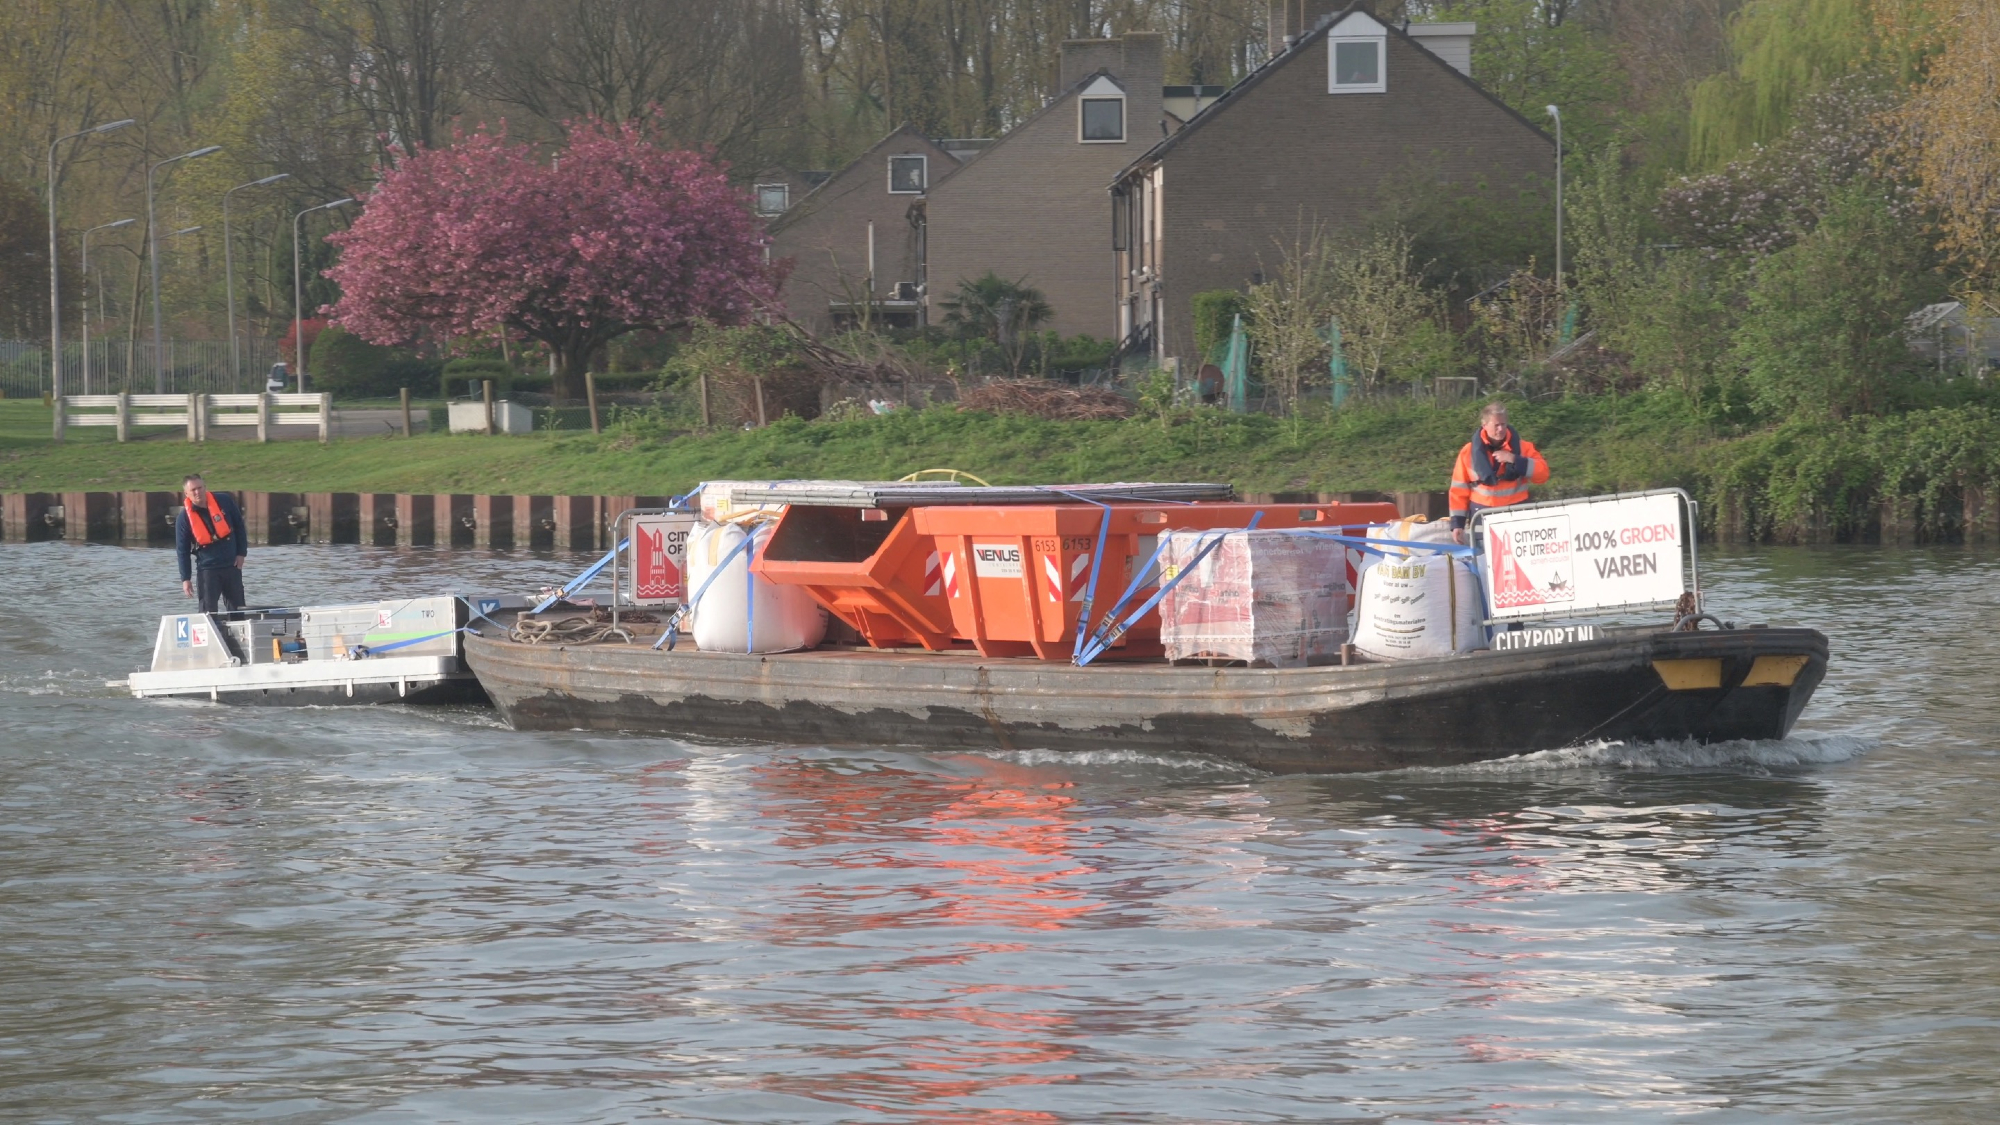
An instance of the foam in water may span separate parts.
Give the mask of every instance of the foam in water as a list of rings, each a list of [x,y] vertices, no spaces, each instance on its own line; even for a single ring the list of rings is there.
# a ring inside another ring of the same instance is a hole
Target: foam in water
[[[1399,772],[1474,773],[1517,773],[1579,769],[1618,769],[1647,772],[1790,768],[1831,764],[1851,760],[1873,749],[1877,740],[1849,736],[1795,736],[1777,740],[1735,740],[1704,744],[1690,740],[1647,742],[1599,742],[1452,767],[1421,767]]]

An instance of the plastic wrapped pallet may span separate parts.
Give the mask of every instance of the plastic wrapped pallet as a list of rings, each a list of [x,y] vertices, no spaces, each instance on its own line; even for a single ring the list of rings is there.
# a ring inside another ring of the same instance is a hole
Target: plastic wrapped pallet
[[[1338,542],[1278,531],[1233,531],[1222,534],[1184,531],[1163,535],[1162,572],[1170,577],[1184,570],[1207,543],[1221,540],[1162,600],[1161,611],[1162,640],[1169,660],[1222,660],[1285,668],[1337,662],[1347,635],[1348,586],[1344,548]]]
[[[1471,560],[1419,549],[1384,547],[1385,557],[1370,557],[1362,570],[1354,633],[1355,649],[1372,660],[1390,661],[1445,656],[1487,647],[1479,583]],[[1449,524],[1412,519],[1369,529],[1368,538],[1420,543],[1452,544]]]

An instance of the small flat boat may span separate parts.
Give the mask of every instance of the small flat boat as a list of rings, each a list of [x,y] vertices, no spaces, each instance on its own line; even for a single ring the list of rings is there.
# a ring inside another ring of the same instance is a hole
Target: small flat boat
[[[462,598],[446,595],[351,604],[168,615],[161,619],[150,668],[110,684],[141,698],[180,698],[253,705],[413,704],[486,703],[486,695],[462,660],[462,641],[474,616],[515,613],[530,604],[519,597]]]
[[[522,730],[621,730],[713,741],[968,750],[1131,750],[1211,756],[1275,772],[1345,772],[1459,764],[1598,741],[1778,739],[1786,736],[1826,672],[1828,640],[1811,628],[1749,628],[1694,631],[1638,628],[1571,630],[1587,640],[1417,660],[1299,668],[1211,667],[1120,661],[1085,667],[1021,657],[840,647],[781,654],[669,651],[625,643],[525,644],[494,633],[466,638],[464,657],[507,722]]]

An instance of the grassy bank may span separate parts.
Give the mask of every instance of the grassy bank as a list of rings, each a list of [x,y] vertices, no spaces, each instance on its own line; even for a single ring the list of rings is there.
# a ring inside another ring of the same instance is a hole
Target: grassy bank
[[[1373,402],[1310,419],[1235,416],[1205,409],[1123,421],[1061,422],[940,409],[837,421],[782,420],[762,430],[686,433],[634,414],[601,436],[569,431],[518,436],[434,435],[345,439],[333,443],[221,441],[196,448],[169,434],[119,445],[106,430],[80,432],[59,446],[48,439],[49,413],[34,402],[0,401],[0,491],[173,489],[184,472],[197,467],[222,487],[279,491],[420,492],[653,495],[680,492],[705,479],[794,477],[891,478],[924,468],[958,468],[1000,484],[1132,480],[1220,480],[1249,492],[1438,489],[1444,487],[1452,458],[1473,429],[1473,407],[1438,409],[1417,401]],[[1890,508],[1922,538],[1957,539],[1967,520],[1993,520],[1985,495],[2000,496],[2000,408],[1980,402],[1836,422],[1786,421],[1745,431],[1718,431],[1693,419],[1680,399],[1667,393],[1575,397],[1513,404],[1513,421],[1546,454],[1555,475],[1545,497],[1678,485],[1690,489],[1732,536],[1802,542],[1875,536]]]
[[[1060,422],[936,409],[832,422],[781,421],[762,430],[679,434],[638,421],[600,436],[570,433],[509,437],[462,435],[345,439],[323,447],[311,442],[215,442],[196,447],[166,435],[118,445],[106,430],[77,432],[61,446],[48,440],[49,413],[36,403],[0,402],[0,491],[105,490],[174,487],[182,473],[196,467],[225,487],[285,491],[657,494],[681,490],[703,479],[785,477],[885,478],[933,467],[961,468],[997,483],[1139,479],[1226,480],[1247,491],[1442,489],[1452,458],[1473,427],[1471,408],[1436,409],[1420,403],[1373,404],[1322,418],[1290,420],[1195,411],[1169,421]],[[1564,400],[1516,407],[1515,422],[1548,456],[1564,493],[1694,482],[1710,439],[1664,402],[1642,397]]]

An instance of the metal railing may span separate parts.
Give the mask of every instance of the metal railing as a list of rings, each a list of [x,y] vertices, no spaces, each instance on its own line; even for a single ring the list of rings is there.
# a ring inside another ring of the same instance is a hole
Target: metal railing
[[[118,442],[128,441],[134,426],[185,428],[189,442],[207,441],[209,429],[215,426],[256,426],[258,442],[269,442],[273,426],[317,425],[320,442],[327,443],[332,436],[331,394],[121,394],[65,395],[56,401],[53,421],[55,441],[62,441],[69,427],[115,427]]]
[[[261,339],[239,340],[240,369],[232,371],[228,340],[170,340],[163,343],[168,393],[240,393],[258,390],[272,365],[285,358],[277,342]],[[62,348],[63,382],[65,391],[90,395],[125,393],[149,394],[155,391],[154,345],[115,337],[90,340],[87,364],[82,344],[67,341]],[[46,342],[0,340],[0,391],[8,397],[39,397],[51,392]]]

